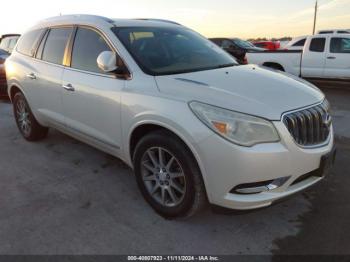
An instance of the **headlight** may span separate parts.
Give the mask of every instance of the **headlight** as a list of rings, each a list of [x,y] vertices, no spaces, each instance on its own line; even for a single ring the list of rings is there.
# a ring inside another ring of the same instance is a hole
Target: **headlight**
[[[280,140],[279,136],[275,128],[271,122],[264,119],[236,112],[194,101],[189,104],[191,109],[198,118],[212,130],[226,139],[236,144],[244,146],[252,146],[261,143],[276,142]]]

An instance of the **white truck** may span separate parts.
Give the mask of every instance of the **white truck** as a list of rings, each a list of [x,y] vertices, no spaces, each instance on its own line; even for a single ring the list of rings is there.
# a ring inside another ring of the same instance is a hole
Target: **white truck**
[[[325,81],[333,82],[335,81],[350,87],[350,34],[320,34],[307,37],[304,47],[302,51],[294,50],[288,50],[266,51],[261,52],[247,53],[248,63],[255,64],[272,68],[279,70],[313,81]]]

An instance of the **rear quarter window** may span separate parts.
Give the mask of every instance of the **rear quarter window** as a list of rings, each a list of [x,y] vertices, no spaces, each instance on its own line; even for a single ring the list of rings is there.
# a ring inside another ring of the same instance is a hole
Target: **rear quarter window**
[[[38,29],[40,30],[36,30],[30,31],[21,36],[19,40],[18,39],[17,50],[18,52],[24,54],[24,55],[33,56],[37,44],[41,35],[44,31],[44,29]]]
[[[301,39],[303,40],[300,40],[293,44],[292,46],[299,47],[305,46],[304,45],[306,41],[306,39]]]

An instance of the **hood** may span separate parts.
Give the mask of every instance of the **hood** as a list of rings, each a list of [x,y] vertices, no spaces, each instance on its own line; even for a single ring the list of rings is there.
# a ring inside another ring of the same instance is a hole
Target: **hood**
[[[155,77],[158,86],[161,93],[187,102],[192,101],[197,101],[228,109],[266,118],[272,120],[280,120],[281,116],[284,112],[308,106],[319,102],[324,99],[324,94],[311,84],[306,84],[301,80],[297,80],[277,71],[266,70],[257,66],[250,65],[244,66],[237,66],[226,68],[174,75],[160,76]]]

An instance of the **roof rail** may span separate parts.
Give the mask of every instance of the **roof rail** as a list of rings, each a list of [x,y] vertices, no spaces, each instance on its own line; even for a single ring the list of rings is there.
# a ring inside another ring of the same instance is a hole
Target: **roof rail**
[[[42,21],[47,22],[52,22],[69,19],[79,19],[77,18],[84,19],[92,19],[101,20],[105,22],[111,23],[114,21],[111,19],[106,17],[94,15],[82,14],[72,14],[70,15],[63,15],[47,18]]]
[[[327,29],[325,30],[318,30],[316,34],[345,34],[350,33],[350,30],[346,29]]]
[[[163,19],[146,18],[137,18],[134,20],[145,20],[149,21],[162,22],[174,24],[178,25],[182,25],[174,21]]]

